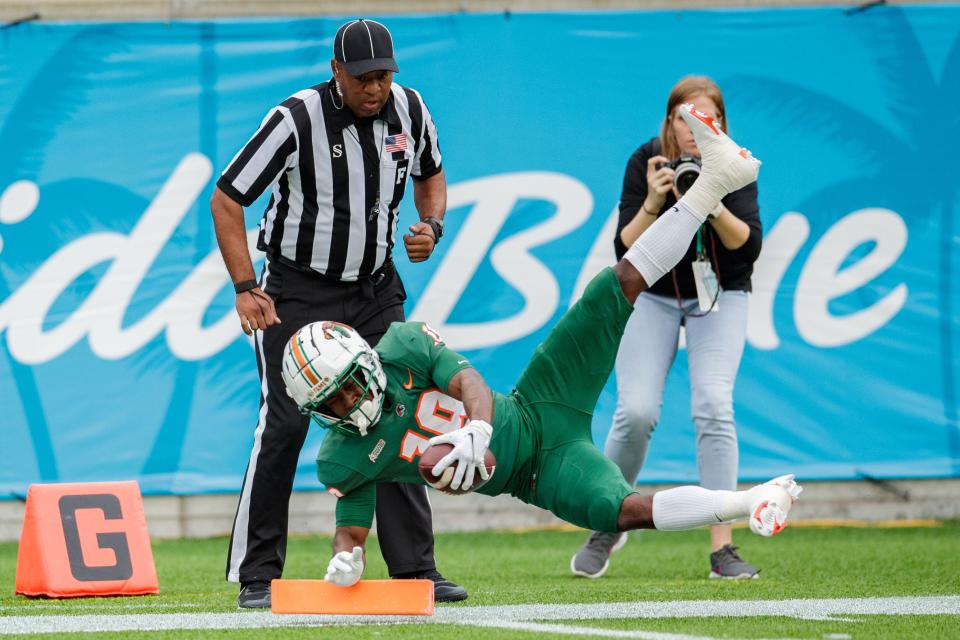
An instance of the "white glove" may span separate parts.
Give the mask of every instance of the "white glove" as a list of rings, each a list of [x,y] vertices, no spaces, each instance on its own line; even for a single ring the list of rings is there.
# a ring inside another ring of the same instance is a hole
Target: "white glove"
[[[352,551],[341,551],[335,554],[330,560],[324,580],[343,587],[348,587],[357,583],[361,578],[364,567],[362,546],[355,546]]]
[[[434,467],[431,473],[435,476],[440,476],[446,468],[455,463],[456,467],[450,486],[451,489],[456,490],[468,490],[473,486],[475,473],[479,472],[480,477],[484,482],[490,478],[489,473],[484,463],[484,455],[488,447],[492,434],[492,425],[482,420],[470,420],[464,427],[447,434],[431,438],[429,442],[431,446],[436,444],[447,443],[453,445],[454,449],[440,460]]]

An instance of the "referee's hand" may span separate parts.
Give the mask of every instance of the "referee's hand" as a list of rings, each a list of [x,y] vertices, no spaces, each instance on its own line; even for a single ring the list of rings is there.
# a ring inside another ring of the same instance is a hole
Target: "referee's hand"
[[[419,222],[409,227],[410,234],[403,236],[405,247],[410,261],[415,263],[424,261],[430,256],[435,246],[435,239],[432,228],[427,224],[423,222]]]
[[[236,309],[241,323],[241,327],[245,334],[252,335],[253,331],[265,329],[269,326],[282,323],[276,312],[274,300],[258,287],[236,294]]]

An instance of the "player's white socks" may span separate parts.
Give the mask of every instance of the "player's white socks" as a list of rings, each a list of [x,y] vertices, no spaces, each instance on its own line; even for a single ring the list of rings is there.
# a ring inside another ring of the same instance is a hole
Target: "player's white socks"
[[[724,196],[756,180],[760,163],[721,131],[712,119],[695,110],[691,104],[681,105],[680,114],[691,128],[701,154],[702,166],[700,175],[674,208],[659,217],[628,250],[624,257],[640,272],[649,287],[680,261],[697,231]]]
[[[749,517],[751,531],[762,536],[772,536],[786,527],[786,519],[792,505],[802,492],[802,487],[796,483],[793,475],[788,474],[743,491],[709,490],[696,486],[683,486],[655,493],[653,497],[653,522],[657,530],[678,531],[727,522]]]
[[[689,208],[682,199],[675,206],[661,216],[633,243],[624,256],[640,273],[649,287],[677,264],[684,256],[695,234],[707,216]]]
[[[655,493],[653,497],[653,518],[656,529],[667,531],[681,531],[725,522],[747,517],[750,512],[747,492],[740,492],[717,490],[710,490],[697,486],[683,486]]]

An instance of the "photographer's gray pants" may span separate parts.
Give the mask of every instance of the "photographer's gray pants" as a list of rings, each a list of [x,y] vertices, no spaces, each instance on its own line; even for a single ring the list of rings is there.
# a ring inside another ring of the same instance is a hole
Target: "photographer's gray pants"
[[[736,490],[738,449],[733,406],[733,388],[744,346],[746,334],[748,294],[742,291],[724,291],[720,294],[718,309],[702,317],[687,316],[685,323],[686,345],[691,391],[691,413],[695,427],[700,485],[708,489]],[[676,356],[680,327],[684,317],[675,299],[645,292],[639,296],[627,325],[616,360],[618,399],[612,426],[605,445],[605,454],[619,466],[628,482],[634,483],[644,463],[651,435],[659,420],[666,378]],[[696,298],[681,301],[688,314],[699,312]]]

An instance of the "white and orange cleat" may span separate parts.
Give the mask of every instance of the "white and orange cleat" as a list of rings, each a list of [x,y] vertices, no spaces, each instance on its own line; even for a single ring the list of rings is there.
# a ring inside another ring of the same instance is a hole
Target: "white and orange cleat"
[[[699,111],[692,104],[683,104],[680,108],[680,115],[691,129],[701,156],[701,173],[684,197],[688,205],[695,211],[705,214],[714,210],[720,199],[728,194],[756,181],[761,162],[727,136],[713,118]]]
[[[755,534],[767,537],[775,535],[787,527],[787,517],[792,505],[799,497],[803,489],[796,482],[792,473],[771,480],[764,484],[756,486],[748,490],[750,505],[749,527]]]

